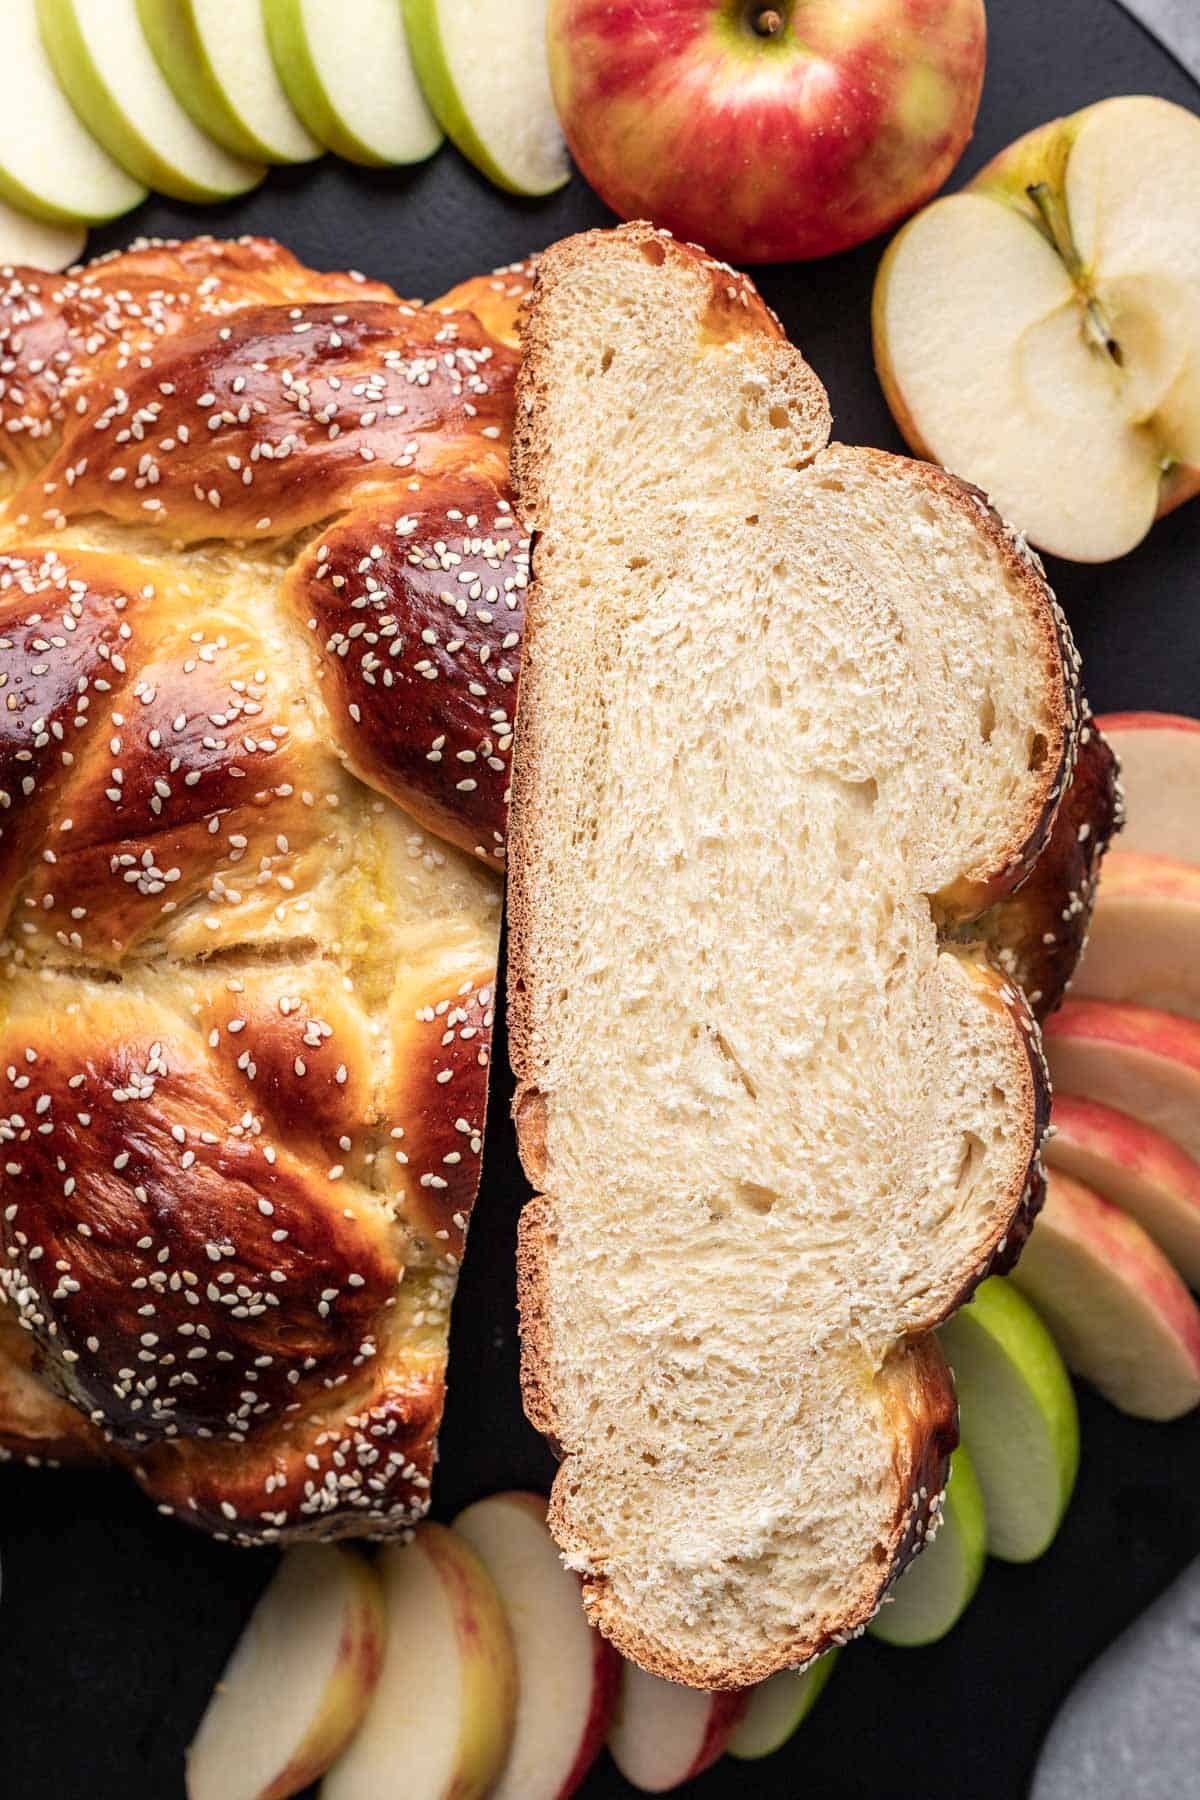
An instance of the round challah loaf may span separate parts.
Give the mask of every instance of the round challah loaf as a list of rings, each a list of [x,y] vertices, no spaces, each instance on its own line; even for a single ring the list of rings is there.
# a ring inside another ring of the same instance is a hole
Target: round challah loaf
[[[0,441],[8,467],[0,537],[0,881],[4,922],[0,1135],[0,1447],[44,1460],[109,1458],[128,1466],[161,1509],[240,1542],[395,1531],[425,1509],[443,1398],[449,1306],[477,1182],[485,1106],[519,633],[528,557],[505,483],[522,269],[455,290],[450,311],[420,307],[359,276],[314,273],[273,242],[149,244],[62,277],[9,269],[0,278]]]

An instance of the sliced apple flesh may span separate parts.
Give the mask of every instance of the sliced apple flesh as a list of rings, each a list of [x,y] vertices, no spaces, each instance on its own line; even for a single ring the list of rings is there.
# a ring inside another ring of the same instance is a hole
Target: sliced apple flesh
[[[1200,461],[1200,119],[1163,99],[1127,97],[1102,102],[1032,133],[990,164],[965,192],[936,201],[901,229],[881,264],[873,307],[876,362],[892,411],[911,446],[985,489],[1003,515],[1046,551],[1087,563],[1121,556],[1140,541],[1158,513],[1196,490]]]
[[[444,130],[468,159],[495,184],[517,194],[542,195],[561,187],[569,177],[569,166],[550,87],[546,42],[546,0],[404,0],[404,14],[415,67],[428,103]]]
[[[1200,719],[1151,711],[1104,715],[1096,721],[1120,758],[1122,786],[1126,805],[1126,819],[1120,840],[1122,850],[1172,857],[1182,862],[1200,863]]]
[[[992,1277],[978,1288],[971,1302],[942,1327],[938,1335],[954,1374],[960,1409],[960,1429],[985,1501],[987,1551],[1006,1561],[1027,1562],[1043,1554],[1054,1538],[1073,1491],[1079,1460],[1078,1414],[1070,1379],[1051,1335],[1033,1308],[1005,1279]]]
[[[136,181],[172,198],[200,202],[224,200],[249,190],[263,178],[263,167],[232,155],[199,128],[177,100],[154,57],[138,17],[136,0],[38,0],[38,15],[44,41],[60,85],[91,134]]]
[[[1055,1090],[1091,1097],[1157,1129],[1193,1159],[1200,1162],[1200,1022],[1155,1009],[1095,1000],[1068,1000],[1043,1028],[1046,1054]]]
[[[512,1634],[518,1674],[518,1699],[512,1743],[506,1765],[491,1793],[491,1800],[565,1800],[577,1790],[604,1744],[610,1726],[620,1680],[621,1660],[616,1650],[586,1621],[578,1577],[566,1569],[546,1523],[546,1501],[533,1493],[501,1493],[472,1505],[457,1517],[454,1528],[476,1551],[499,1591]]]
[[[502,1770],[511,1740],[517,1689],[512,1641],[498,1594],[482,1563],[465,1540],[443,1526],[424,1522],[409,1544],[386,1544],[378,1559],[386,1619],[384,1658],[374,1697],[359,1731],[321,1784],[322,1800],[378,1800],[399,1792],[426,1800],[482,1800]]]
[[[748,1703],[748,1690],[711,1693],[662,1680],[631,1663],[624,1664],[616,1711],[607,1743],[619,1771],[632,1786],[646,1793],[667,1792],[700,1774],[721,1756]]]
[[[422,95],[412,63],[401,9],[396,0],[264,0],[264,14],[275,65],[293,107],[309,130],[326,148],[351,161],[379,167],[423,161],[438,148],[443,136]]]
[[[1094,1191],[1057,1170],[1049,1176],[1045,1203],[1011,1279],[1035,1306],[1054,1337],[1067,1364],[1122,1411],[1140,1418],[1170,1421],[1200,1404],[1200,1310],[1175,1270],[1141,1226]]]
[[[187,1755],[187,1800],[285,1800],[323,1775],[358,1727],[372,1695],[382,1661],[384,1626],[382,1595],[372,1568],[360,1554],[342,1547],[300,1546],[285,1553],[226,1667]]]
[[[81,224],[54,224],[19,212],[0,199],[0,268],[27,266],[48,270],[62,270],[79,260],[86,244],[86,227]]]
[[[306,129],[289,102],[272,58],[261,4],[230,4],[228,0],[138,0],[139,16],[152,50],[177,99],[200,128],[236,156],[274,163],[306,162],[320,154],[321,145]]]
[[[1045,1145],[1046,1162],[1090,1187],[1137,1220],[1193,1289],[1200,1289],[1200,1164],[1151,1126],[1099,1101],[1056,1092],[1053,1108],[1054,1133]]]
[[[810,1713],[828,1681],[839,1653],[835,1647],[804,1669],[782,1671],[752,1688],[746,1709],[728,1741],[727,1754],[741,1760],[755,1760],[773,1753],[791,1738]]]
[[[59,225],[102,222],[128,211],[146,197],[146,189],[113,160],[82,123],[56,78],[40,34],[36,0],[12,0],[5,12],[5,56],[8,75],[4,104],[0,112],[0,196],[19,211]]]
[[[968,1453],[961,1444],[952,1456],[940,1525],[912,1564],[900,1575],[868,1629],[871,1635],[896,1646],[917,1647],[937,1641],[953,1628],[975,1594],[984,1570],[987,1545],[987,1520],[983,1495]]]
[[[1139,1004],[1200,1019],[1200,866],[1132,851],[1114,850],[1106,855],[1085,952],[1072,981],[1072,993],[1086,997]],[[1195,804],[1200,811],[1200,789]]]

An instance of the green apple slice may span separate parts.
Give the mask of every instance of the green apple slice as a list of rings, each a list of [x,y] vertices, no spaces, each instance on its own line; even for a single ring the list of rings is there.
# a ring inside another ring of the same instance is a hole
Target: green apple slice
[[[11,0],[4,18],[9,83],[0,117],[0,196],[20,212],[56,224],[100,223],[125,212],[145,199],[147,191],[110,157],[83,125],[57,81],[39,31],[36,0]]]
[[[325,147],[349,161],[378,167],[424,161],[439,147],[444,137],[425,101],[414,71],[399,0],[263,0],[267,32],[277,71],[293,107],[306,126]]]
[[[0,269],[25,266],[48,270],[61,270],[79,260],[86,242],[86,227],[81,224],[64,225],[30,217],[12,208],[0,199]]]
[[[760,1683],[752,1690],[747,1708],[729,1740],[727,1753],[741,1760],[754,1760],[771,1754],[789,1740],[813,1708],[832,1672],[839,1651],[831,1649],[804,1670],[785,1670]]]
[[[154,58],[138,18],[136,0],[36,0],[43,40],[61,87],[91,133],[129,174],[156,191],[177,199],[202,202],[224,200],[247,191],[263,178],[263,166],[235,157],[203,133],[177,101]]]
[[[441,126],[466,157],[497,186],[517,194],[541,196],[561,187],[569,177],[569,167],[550,88],[545,37],[546,0],[404,0],[404,13],[414,64],[426,97]]]
[[[983,1573],[987,1547],[987,1518],[983,1494],[968,1453],[961,1444],[952,1456],[941,1525],[920,1554],[899,1579],[867,1630],[884,1642],[903,1647],[917,1647],[937,1641],[950,1631],[974,1596]]]
[[[230,4],[230,0],[137,0],[139,17],[150,47],[177,100],[201,129],[236,156],[271,163],[286,164],[311,160],[321,153],[321,143],[310,134],[290,104],[272,58],[261,5],[253,3]],[[343,15],[345,29],[354,29]]]
[[[1079,1459],[1078,1413],[1070,1379],[1050,1333],[1032,1307],[1007,1280],[992,1277],[977,1289],[972,1301],[943,1326],[938,1336],[954,1373],[959,1398],[961,1439],[969,1452],[986,1502],[988,1551],[1009,1562],[1028,1562],[1042,1555],[1054,1538],[1073,1490]]]

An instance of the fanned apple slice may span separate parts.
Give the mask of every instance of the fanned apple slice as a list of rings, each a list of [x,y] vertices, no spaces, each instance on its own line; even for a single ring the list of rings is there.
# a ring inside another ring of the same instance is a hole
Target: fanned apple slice
[[[264,16],[277,71],[293,107],[309,130],[327,148],[348,161],[381,167],[426,160],[442,143],[442,132],[424,100],[413,66],[399,0],[264,0]]]
[[[322,147],[293,110],[274,65],[261,4],[230,4],[230,0],[137,0],[139,18],[155,57],[177,99],[201,130],[236,156],[255,161],[284,164],[309,161],[319,155]]]
[[[1094,1000],[1070,999],[1043,1026],[1046,1054],[1055,1090],[1092,1097],[1157,1129],[1194,1159],[1200,1162],[1200,1022],[1151,1008]]]
[[[987,1520],[983,1495],[968,1452],[960,1445],[952,1455],[940,1524],[914,1562],[904,1571],[868,1628],[871,1635],[896,1646],[917,1647],[938,1641],[954,1627],[976,1592],[984,1570],[987,1547]]]
[[[1159,1246],[1191,1287],[1200,1290],[1200,1164],[1153,1127],[1101,1102],[1065,1093],[1055,1093],[1053,1105],[1054,1132],[1045,1145],[1046,1162],[1088,1186],[1133,1217]]]
[[[1200,1404],[1200,1310],[1178,1274],[1139,1224],[1083,1184],[1056,1170],[1048,1179],[1046,1201],[1010,1280],[1030,1299],[1052,1333],[1068,1366],[1098,1389],[1118,1409],[1136,1417],[1166,1421],[1180,1416]]]
[[[727,1753],[740,1760],[755,1760],[773,1753],[791,1738],[811,1712],[832,1673],[839,1651],[833,1647],[807,1668],[799,1670],[783,1670],[751,1689],[747,1707],[728,1742]]]
[[[224,200],[249,190],[263,178],[264,167],[235,157],[205,134],[179,104],[156,62],[139,21],[136,0],[36,0],[42,36],[58,81],[77,113],[97,141],[135,179],[165,196],[196,202]]]
[[[1084,955],[1072,980],[1072,992],[1078,996],[1150,1006],[1200,1019],[1200,867],[1164,857],[1117,849],[1106,855]],[[1193,801],[1200,811],[1200,793]]]
[[[367,1707],[379,1673],[385,1636],[382,1597],[373,1569],[359,1553],[342,1547],[302,1546],[286,1552],[275,1575],[262,1596],[220,1680],[187,1755],[187,1800],[285,1800],[320,1777],[353,1735]]]
[[[532,1493],[506,1491],[473,1504],[456,1518],[454,1529],[472,1545],[498,1589],[512,1633],[518,1672],[518,1700],[512,1744],[505,1768],[491,1791],[491,1800],[565,1800],[577,1790],[603,1746],[610,1724],[620,1678],[621,1660],[617,1652],[586,1619],[578,1577],[566,1570],[546,1523],[546,1500]]]
[[[1079,1460],[1078,1414],[1071,1382],[1052,1337],[1030,1304],[1004,1278],[994,1277],[981,1284],[970,1301],[939,1330],[939,1338],[954,1374],[960,1409],[960,1430],[985,1499],[988,1552],[1008,1562],[1028,1562],[1043,1554],[1055,1536],[1073,1491]]]
[[[22,265],[49,270],[61,270],[79,260],[86,243],[86,227],[82,224],[58,224],[24,215],[0,199],[0,268]]]
[[[36,0],[11,0],[4,13],[4,51],[8,75],[3,107],[0,111],[0,196],[19,211],[59,225],[102,222],[130,210],[146,197],[146,190],[112,159],[80,121],[56,79],[39,30]]]
[[[1095,721],[1120,758],[1122,786],[1126,804],[1126,820],[1120,841],[1122,850],[1170,857],[1182,861],[1200,865],[1200,718],[1146,711],[1103,715]]]
[[[550,87],[546,43],[546,0],[404,0],[404,14],[414,63],[427,100],[443,129],[468,159],[497,186],[518,194],[543,195],[561,187],[569,178],[569,166]]]
[[[633,1663],[625,1663],[608,1747],[620,1772],[631,1785],[643,1792],[663,1793],[695,1778],[720,1757],[747,1706],[750,1690],[707,1692],[670,1682],[648,1673]]]
[[[1083,562],[1108,560],[1133,548],[1159,514],[1200,487],[1200,119],[1163,99],[1129,97],[1105,101],[1028,135],[988,165],[963,193],[934,202],[901,229],[881,262],[872,318],[877,367],[896,420],[912,447],[986,489],[1000,511],[1043,549]]]

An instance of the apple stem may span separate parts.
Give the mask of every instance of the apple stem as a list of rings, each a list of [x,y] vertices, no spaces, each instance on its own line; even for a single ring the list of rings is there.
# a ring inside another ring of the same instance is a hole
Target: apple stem
[[[1063,261],[1068,273],[1084,296],[1086,329],[1094,344],[1105,353],[1118,368],[1123,367],[1123,352],[1112,331],[1103,308],[1095,296],[1087,291],[1088,285],[1083,265],[1075,246],[1061,198],[1045,181],[1027,185],[1026,194],[1036,210],[1041,228]]]
[[[784,21],[780,12],[774,8],[767,7],[755,15],[752,21],[753,30],[762,37],[770,37],[775,35],[782,29]]]

